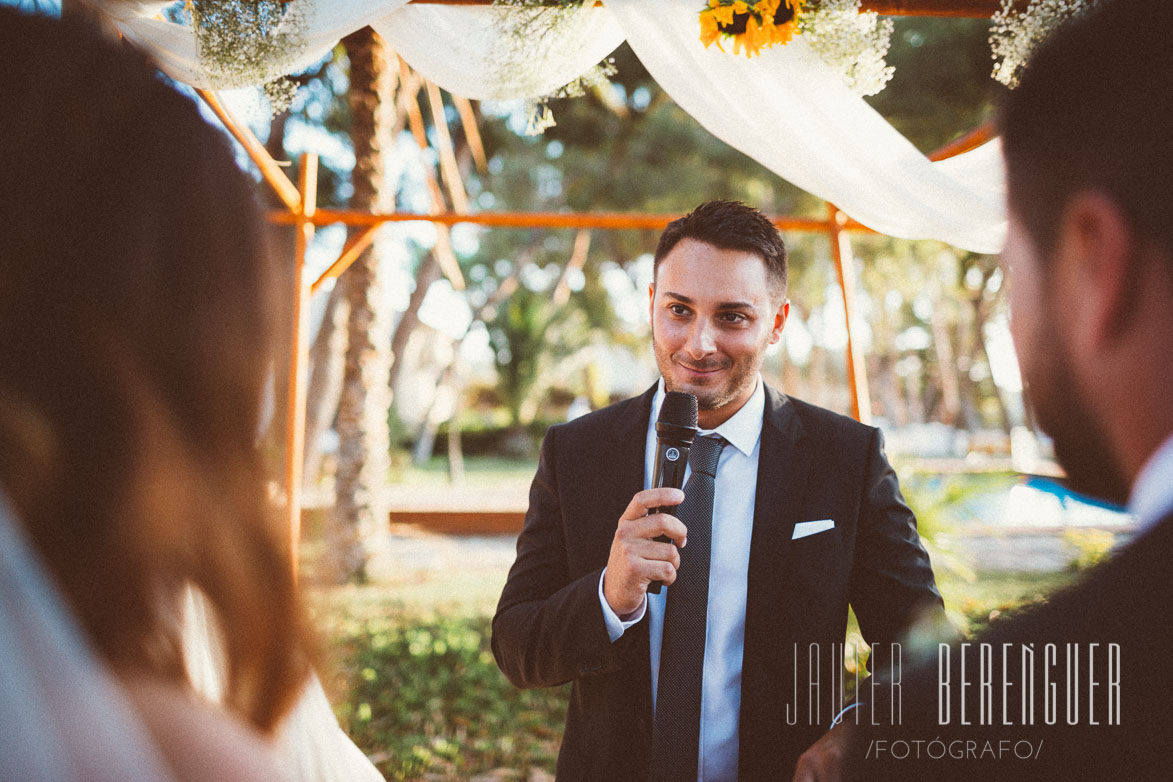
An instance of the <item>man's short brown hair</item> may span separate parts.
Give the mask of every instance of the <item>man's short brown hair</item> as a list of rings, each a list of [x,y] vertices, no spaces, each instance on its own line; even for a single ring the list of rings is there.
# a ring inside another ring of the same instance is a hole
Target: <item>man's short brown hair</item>
[[[778,300],[785,297],[788,279],[787,252],[781,234],[771,221],[756,209],[737,201],[715,200],[703,203],[685,216],[669,223],[660,238],[654,257],[654,269],[658,270],[661,260],[683,239],[694,239],[722,249],[751,252],[761,257],[765,263],[772,293]]]

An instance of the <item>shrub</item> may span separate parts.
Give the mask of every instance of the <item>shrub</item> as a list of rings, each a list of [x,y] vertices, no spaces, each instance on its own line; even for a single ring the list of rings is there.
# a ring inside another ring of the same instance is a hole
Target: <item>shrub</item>
[[[1063,533],[1063,541],[1076,551],[1068,564],[1068,570],[1079,571],[1092,567],[1106,559],[1115,543],[1115,538],[1112,532],[1100,529],[1082,528],[1070,528]]]
[[[343,727],[390,780],[461,779],[494,770],[517,770],[521,779],[532,766],[553,772],[563,727],[569,687],[523,691],[515,689],[498,670],[489,647],[489,617],[414,616],[398,610],[385,617],[341,620],[334,638],[343,676],[336,690],[348,694],[335,708]]]

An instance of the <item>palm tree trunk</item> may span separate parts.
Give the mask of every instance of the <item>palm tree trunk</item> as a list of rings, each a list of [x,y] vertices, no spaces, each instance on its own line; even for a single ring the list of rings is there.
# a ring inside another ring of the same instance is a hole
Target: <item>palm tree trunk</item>
[[[335,508],[328,541],[331,571],[338,581],[367,580],[387,545],[387,512],[384,489],[389,470],[389,408],[390,320],[379,270],[378,240],[338,280],[349,308],[346,351],[338,417],[339,449]],[[351,135],[355,155],[351,208],[372,211],[384,207],[384,155],[390,143],[386,136],[390,123],[390,82],[383,42],[371,28],[364,28],[342,39],[350,61],[350,85]]]

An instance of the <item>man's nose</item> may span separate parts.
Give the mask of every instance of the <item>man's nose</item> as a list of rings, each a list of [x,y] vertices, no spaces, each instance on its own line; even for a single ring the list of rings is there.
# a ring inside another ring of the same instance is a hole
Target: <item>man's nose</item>
[[[699,358],[714,352],[716,348],[712,325],[707,319],[697,319],[690,332],[687,347],[688,352],[695,358]]]

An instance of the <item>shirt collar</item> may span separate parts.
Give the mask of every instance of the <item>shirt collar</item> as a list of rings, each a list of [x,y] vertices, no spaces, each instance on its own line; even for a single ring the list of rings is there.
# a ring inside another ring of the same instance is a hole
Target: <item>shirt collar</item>
[[[765,406],[764,384],[759,375],[753,394],[736,413],[713,430],[702,430],[701,434],[718,434],[746,456],[751,455],[761,435]],[[663,379],[661,376],[652,402],[651,419],[652,424],[657,420],[666,391]]]
[[[1142,530],[1151,526],[1173,510],[1173,435],[1170,435],[1154,453],[1150,456],[1133,484],[1128,506],[1129,510],[1137,519]]]

